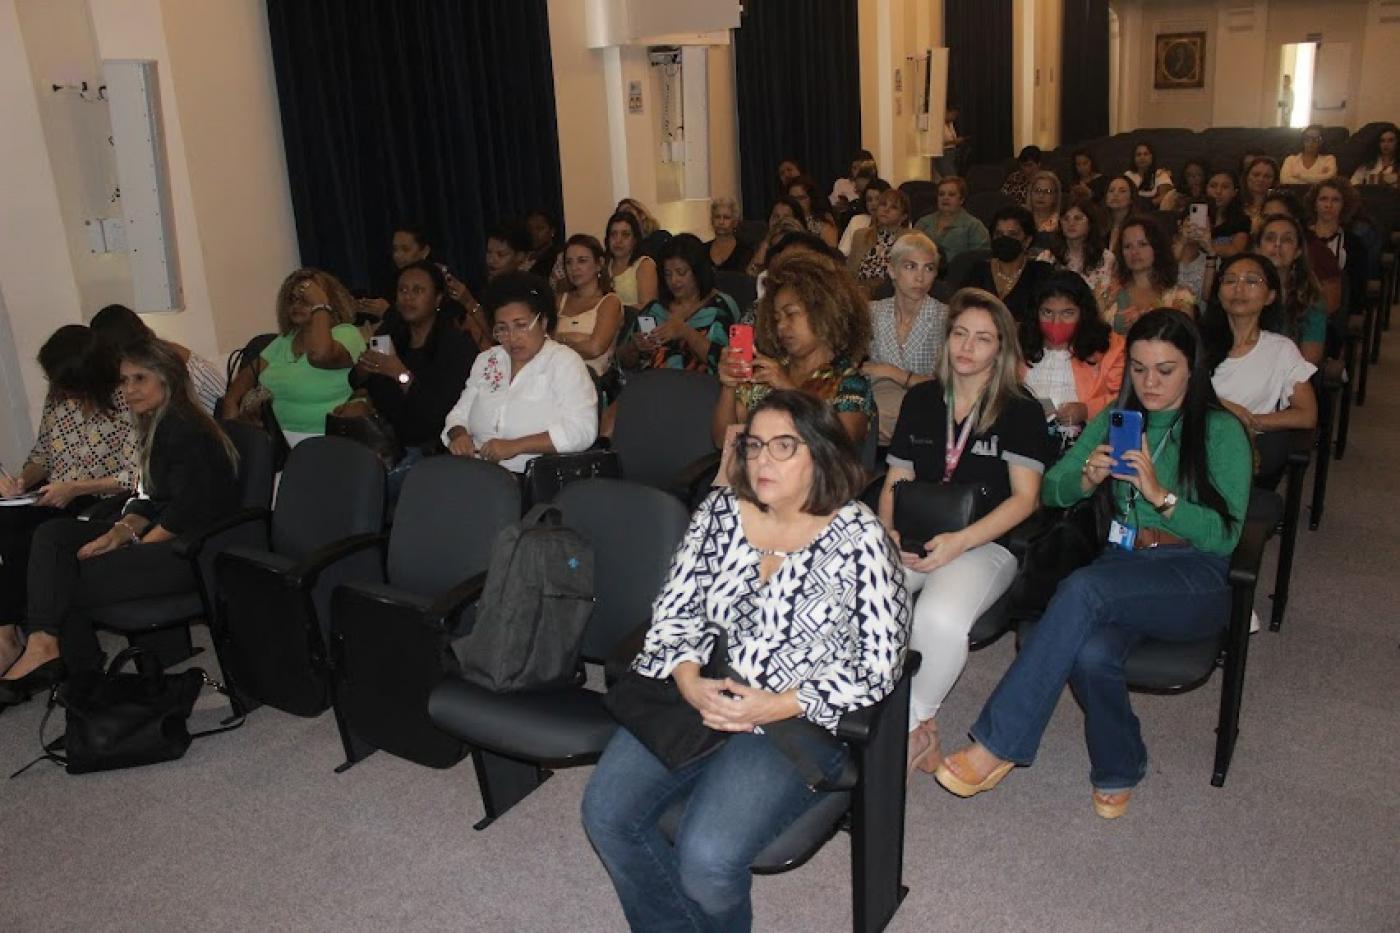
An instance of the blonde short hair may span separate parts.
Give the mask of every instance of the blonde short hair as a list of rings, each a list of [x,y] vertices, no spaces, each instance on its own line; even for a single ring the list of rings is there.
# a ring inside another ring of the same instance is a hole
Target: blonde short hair
[[[888,259],[891,270],[899,263],[912,254],[918,253],[930,255],[936,265],[940,260],[940,254],[937,245],[923,233],[912,232],[900,236],[890,248]]]

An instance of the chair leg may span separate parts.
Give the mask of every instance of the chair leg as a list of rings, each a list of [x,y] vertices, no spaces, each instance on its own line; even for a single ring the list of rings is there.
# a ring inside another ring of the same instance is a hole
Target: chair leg
[[[1378,364],[1380,355],[1381,341],[1383,330],[1382,324],[1384,317],[1384,310],[1385,304],[1383,298],[1378,297],[1375,302],[1370,302],[1373,306],[1370,315],[1370,326],[1369,330],[1370,344],[1370,364]]]
[[[378,750],[375,746],[355,735],[343,717],[340,704],[332,705],[346,760],[334,769],[337,774],[343,773]]]
[[[888,715],[881,717],[876,731],[862,750],[861,780],[852,793],[851,826],[853,930],[857,933],[876,933],[887,926],[908,892],[902,881],[906,800],[906,770],[904,765],[908,739],[908,698],[911,678],[904,677],[889,700]]]
[[[1328,477],[1332,455],[1333,436],[1337,411],[1337,398],[1340,394],[1324,390],[1321,400],[1318,439],[1314,462],[1313,492],[1309,512],[1309,529],[1314,531],[1319,528],[1324,511]]]
[[[1357,362],[1356,380],[1357,378],[1356,403],[1357,407],[1364,407],[1371,355],[1371,337],[1374,324],[1374,307],[1369,304],[1363,315],[1361,339]]]
[[[1252,585],[1234,584],[1232,588],[1232,606],[1225,652],[1214,766],[1211,784],[1216,787],[1222,787],[1226,779],[1238,735],[1238,728],[1249,639],[1248,629],[1255,591]]]
[[[1280,543],[1269,629],[1275,633],[1280,630],[1288,601],[1292,567],[1301,508],[1303,475],[1307,463],[1291,464],[1288,472],[1282,535]]]
[[[184,661],[200,653],[203,649],[194,647],[189,624],[184,624],[143,632],[128,633],[127,638],[129,644],[134,647],[138,647],[156,656],[163,666],[168,668]]]
[[[474,830],[484,830],[517,803],[524,799],[553,774],[531,763],[509,758],[479,749],[474,749],[472,756],[486,816],[473,826]]]

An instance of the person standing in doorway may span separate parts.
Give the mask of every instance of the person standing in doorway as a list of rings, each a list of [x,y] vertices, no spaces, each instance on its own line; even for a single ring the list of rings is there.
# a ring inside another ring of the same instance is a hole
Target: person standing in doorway
[[[1294,103],[1294,95],[1291,75],[1283,74],[1282,79],[1282,89],[1278,105],[1280,112],[1278,126],[1289,126]]]

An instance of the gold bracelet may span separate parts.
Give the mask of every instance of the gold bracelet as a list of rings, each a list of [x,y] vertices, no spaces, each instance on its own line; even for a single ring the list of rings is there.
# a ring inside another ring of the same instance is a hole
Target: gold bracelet
[[[140,539],[139,533],[129,524],[123,521],[118,521],[114,525],[124,528],[131,536],[125,544],[130,545],[138,542]]]

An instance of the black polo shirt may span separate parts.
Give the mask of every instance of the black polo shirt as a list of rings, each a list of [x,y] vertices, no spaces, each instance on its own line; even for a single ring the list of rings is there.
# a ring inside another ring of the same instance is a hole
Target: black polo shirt
[[[1011,496],[1009,465],[1017,465],[1042,473],[1054,458],[1055,448],[1051,443],[1046,420],[1039,402],[1027,395],[1009,399],[994,423],[985,430],[970,437],[962,458],[952,478],[954,482],[983,484],[989,492],[988,506],[993,509]],[[890,467],[912,470],[919,481],[940,482],[944,472],[947,409],[943,385],[935,380],[916,385],[904,398],[886,459]],[[963,423],[954,422],[955,439]]]

